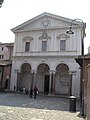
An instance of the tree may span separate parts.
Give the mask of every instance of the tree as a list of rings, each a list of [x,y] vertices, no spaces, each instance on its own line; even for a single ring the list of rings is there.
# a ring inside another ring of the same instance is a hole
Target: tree
[[[4,0],[0,0],[0,9],[2,6],[2,2],[3,4]]]

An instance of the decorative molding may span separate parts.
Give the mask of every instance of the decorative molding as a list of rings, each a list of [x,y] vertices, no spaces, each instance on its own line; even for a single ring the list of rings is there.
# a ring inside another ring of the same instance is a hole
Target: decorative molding
[[[39,38],[40,40],[45,39],[47,40],[52,38],[49,36],[48,35],[45,29],[42,34]]]
[[[30,41],[34,39],[30,36],[27,36],[23,38],[24,41],[29,40],[30,40]]]
[[[70,37],[71,36],[69,36],[65,34],[59,34],[57,37],[57,39],[63,38],[67,38],[66,39]]]
[[[49,21],[46,17],[42,22],[42,24],[45,28],[46,27],[50,25],[50,19]]]

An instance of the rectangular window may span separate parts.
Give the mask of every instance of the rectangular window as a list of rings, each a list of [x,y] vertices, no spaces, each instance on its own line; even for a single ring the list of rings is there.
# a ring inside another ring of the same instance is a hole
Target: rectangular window
[[[47,49],[47,41],[42,41],[42,51],[46,51]]]
[[[30,42],[26,42],[25,47],[25,52],[29,52],[30,46]]]
[[[66,40],[60,40],[60,51],[65,51],[66,44]]]

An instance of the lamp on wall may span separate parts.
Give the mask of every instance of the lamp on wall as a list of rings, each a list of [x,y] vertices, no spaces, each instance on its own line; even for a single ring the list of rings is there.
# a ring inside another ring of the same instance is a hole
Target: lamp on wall
[[[75,23],[73,22],[77,21],[81,21],[82,25],[81,38],[81,46],[82,44],[81,49],[81,55],[84,55],[84,37],[87,35],[85,33],[86,23],[85,23],[80,19],[75,19],[71,21],[69,30],[65,32],[68,34],[74,34],[74,30],[73,32],[72,27]]]
[[[84,37],[87,35],[85,33],[86,23],[85,23],[80,19],[75,19],[70,22],[70,27],[68,31],[65,32],[68,34],[74,34],[74,31],[72,29],[72,25],[75,25],[75,21],[81,21],[82,25],[81,23],[82,26],[81,35],[81,48],[82,62],[82,73],[81,86],[81,115],[84,116]]]

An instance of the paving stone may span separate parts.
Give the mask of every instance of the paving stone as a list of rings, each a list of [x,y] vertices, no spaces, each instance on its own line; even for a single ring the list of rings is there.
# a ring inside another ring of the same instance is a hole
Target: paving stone
[[[38,95],[36,99],[31,98],[30,99],[28,95],[20,94],[4,93],[0,93],[0,120],[85,120],[81,117],[79,117],[79,112],[80,114],[79,109],[80,111],[79,105],[79,101],[77,104],[77,108],[76,106],[77,111],[72,113],[70,112],[69,111],[69,99],[65,98],[45,96],[42,96]]]

